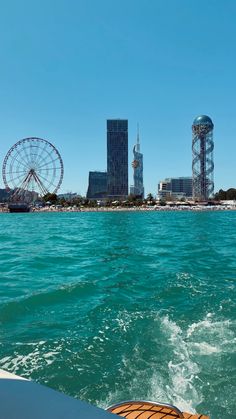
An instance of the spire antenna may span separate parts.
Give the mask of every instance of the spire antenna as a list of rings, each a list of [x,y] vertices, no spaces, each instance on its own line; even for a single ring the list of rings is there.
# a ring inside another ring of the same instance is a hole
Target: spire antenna
[[[140,152],[140,145],[139,130],[139,123],[137,123],[137,147],[136,148],[137,152]]]

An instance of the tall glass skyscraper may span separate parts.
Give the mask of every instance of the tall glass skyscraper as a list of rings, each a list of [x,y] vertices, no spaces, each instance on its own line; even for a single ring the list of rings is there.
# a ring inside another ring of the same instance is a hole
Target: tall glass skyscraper
[[[91,199],[102,198],[106,197],[107,193],[107,172],[91,171],[89,173],[89,184],[87,194],[87,198]]]
[[[123,198],[127,197],[128,193],[128,120],[114,119],[116,120],[107,120],[107,196],[111,198]]]

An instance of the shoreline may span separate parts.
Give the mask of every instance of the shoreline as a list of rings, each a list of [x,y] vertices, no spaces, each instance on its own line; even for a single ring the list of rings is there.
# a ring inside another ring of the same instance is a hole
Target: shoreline
[[[63,208],[49,207],[49,206],[41,208],[33,208],[28,212],[35,213],[77,213],[98,212],[102,213],[107,212],[184,212],[207,212],[230,211],[236,211],[236,206],[197,206],[185,207],[187,206],[170,206],[136,207],[102,207],[90,208],[86,207],[82,208],[76,207],[78,208],[70,207]],[[11,213],[7,208],[0,208],[0,213]]]

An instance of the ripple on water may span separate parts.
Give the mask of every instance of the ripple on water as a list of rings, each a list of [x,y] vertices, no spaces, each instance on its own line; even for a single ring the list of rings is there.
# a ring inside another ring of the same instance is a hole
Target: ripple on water
[[[47,384],[66,393],[104,406],[127,398],[146,398],[175,403],[184,410],[206,412],[216,419],[229,419],[233,416],[234,384],[236,375],[235,360],[236,326],[235,311],[236,301],[235,282],[236,274],[234,225],[236,225],[236,213],[169,213],[144,212],[140,213],[23,214],[1,214],[0,280],[0,320],[1,326],[0,367]]]

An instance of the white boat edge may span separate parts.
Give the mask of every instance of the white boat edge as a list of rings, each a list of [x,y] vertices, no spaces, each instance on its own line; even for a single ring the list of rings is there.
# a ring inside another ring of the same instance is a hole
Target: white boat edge
[[[109,413],[100,408],[93,406],[88,403],[73,398],[65,395],[59,392],[42,385],[0,369],[0,419],[105,419],[114,418],[114,414]]]

